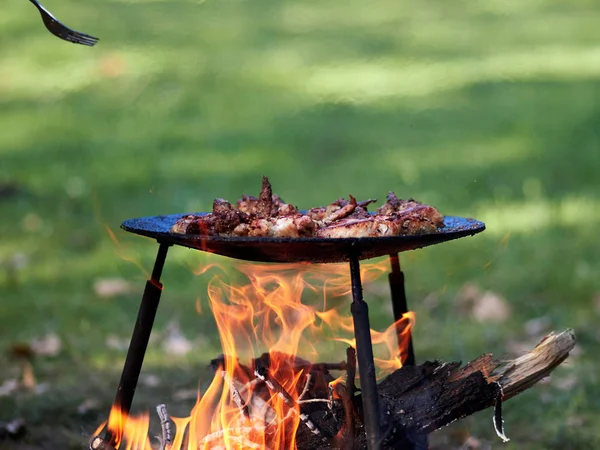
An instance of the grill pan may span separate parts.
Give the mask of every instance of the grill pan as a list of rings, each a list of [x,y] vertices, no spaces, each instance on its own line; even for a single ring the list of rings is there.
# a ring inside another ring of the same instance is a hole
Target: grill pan
[[[169,231],[173,224],[185,214],[171,214],[173,215],[152,216],[127,220],[120,226],[126,231],[155,239],[160,243],[177,245],[238,259],[251,261],[284,263],[297,262],[329,263],[340,262],[347,262],[351,257],[363,260],[424,247],[482,232],[485,228],[485,224],[474,219],[449,216],[444,217],[445,226],[434,233],[414,236],[401,236],[354,238],[286,238],[264,237],[208,236],[173,234]],[[209,213],[191,213],[197,215],[204,215]]]

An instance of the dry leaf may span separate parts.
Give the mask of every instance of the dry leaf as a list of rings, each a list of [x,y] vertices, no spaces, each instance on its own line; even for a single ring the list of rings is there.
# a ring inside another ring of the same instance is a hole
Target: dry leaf
[[[490,291],[486,291],[482,295],[473,305],[472,312],[473,317],[479,322],[497,322],[497,323],[506,321],[511,316],[511,308],[507,301],[499,295]]]
[[[181,356],[185,355],[191,351],[193,346],[191,341],[190,341],[184,336],[176,322],[172,321],[167,326],[162,344],[162,348],[164,352],[170,355],[176,355]]]
[[[83,415],[91,411],[99,409],[99,401],[96,399],[87,399],[77,407],[77,412],[81,415]]]
[[[7,396],[8,396],[17,391],[19,387],[19,383],[18,380],[14,379],[10,379],[5,381],[1,386],[0,384],[0,397]]]
[[[130,283],[123,279],[119,278],[109,278],[105,279],[101,279],[97,280],[94,284],[94,291],[99,297],[104,298],[109,298],[121,295],[127,294],[133,290]]]
[[[160,385],[160,378],[157,376],[153,374],[144,374],[140,376],[140,383],[145,386],[151,388],[152,388],[156,387]]]
[[[129,340],[125,338],[120,338],[114,335],[108,335],[105,341],[107,348],[120,351],[124,351],[128,349],[129,345]]]
[[[55,356],[59,354],[61,350],[62,346],[62,342],[58,335],[54,333],[50,333],[45,336],[39,339],[35,339],[30,342],[31,348],[35,355],[48,356]]]
[[[476,283],[466,283],[462,288],[457,295],[457,302],[460,311],[464,314],[470,314],[477,322],[504,322],[511,316],[511,308],[508,302],[500,295],[491,291],[482,291]]]

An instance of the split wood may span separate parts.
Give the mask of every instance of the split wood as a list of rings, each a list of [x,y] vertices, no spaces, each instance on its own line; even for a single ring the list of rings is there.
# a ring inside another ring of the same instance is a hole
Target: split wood
[[[457,420],[489,407],[496,407],[494,421],[498,434],[503,436],[501,410],[502,402],[533,386],[548,375],[567,358],[575,343],[575,334],[571,329],[558,333],[551,333],[529,352],[515,359],[502,361],[494,360],[491,354],[486,354],[461,367],[460,363],[427,362],[419,366],[406,366],[392,373],[378,384],[381,413],[386,419],[382,425],[386,436],[380,449],[400,449],[414,443],[415,436],[426,435]],[[257,370],[257,378],[251,380],[238,391],[243,394],[256,392],[256,385],[265,384],[285,401],[291,408],[310,407],[311,420],[322,433],[316,434],[306,425],[297,428],[296,441],[298,450],[334,448],[349,450],[366,448],[360,395],[354,395],[355,349],[349,349],[347,353],[348,360],[343,366],[347,371],[346,383],[336,383],[334,387],[338,399],[333,402],[333,414],[328,406],[330,402],[327,392],[321,392],[316,399],[310,387],[310,379],[306,380],[300,397],[296,401],[262,369]],[[223,432],[218,432],[204,437],[200,442],[205,443],[222,438]],[[311,365],[325,371],[327,365]],[[320,402],[307,402],[309,395]],[[326,435],[328,443],[322,440]]]

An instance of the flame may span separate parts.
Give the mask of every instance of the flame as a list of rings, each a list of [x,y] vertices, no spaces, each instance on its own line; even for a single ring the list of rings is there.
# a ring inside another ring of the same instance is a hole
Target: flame
[[[351,284],[347,265],[275,265],[240,263],[234,273],[215,265],[194,271],[199,277],[212,272],[207,291],[208,304],[217,326],[224,355],[213,362],[215,376],[206,390],[201,393],[188,418],[173,418],[177,430],[169,450],[207,450],[213,448],[228,449],[291,450],[295,448],[295,435],[301,419],[298,401],[308,385],[311,361],[331,355],[344,355],[340,359],[345,359],[345,348],[349,345],[355,347],[353,320],[349,313]],[[415,322],[414,313],[409,312],[382,332],[370,330],[379,379],[401,367],[407,351],[410,332]],[[107,426],[118,440],[116,448],[128,450],[148,450],[152,449],[148,436],[149,416],[126,417],[114,406]],[[361,271],[363,285],[367,285],[387,271],[387,260],[374,264],[362,264]],[[345,382],[343,372],[338,378],[323,385],[330,398],[340,398],[335,393],[335,385]],[[197,313],[203,313],[199,298],[196,303]]]

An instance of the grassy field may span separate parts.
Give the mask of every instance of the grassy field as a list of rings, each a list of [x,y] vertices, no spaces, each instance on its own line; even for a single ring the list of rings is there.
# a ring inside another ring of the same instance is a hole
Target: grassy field
[[[403,255],[409,302],[416,313],[415,346],[418,359],[470,360],[484,352],[515,355],[521,344],[533,345],[546,331],[574,328],[578,338],[577,352],[545,383],[507,403],[504,411],[509,444],[503,445],[492,430],[490,411],[482,412],[434,436],[443,448],[469,432],[486,448],[587,449],[600,447],[598,368],[600,304],[600,183],[598,173],[600,166],[600,8],[594,0],[521,2],[501,0],[474,3],[459,0],[295,1],[46,0],[49,9],[68,25],[102,38],[95,49],[71,45],[49,35],[32,5],[24,0],[3,1],[0,26],[0,386],[21,376],[21,366],[12,355],[14,345],[56,333],[63,345],[54,356],[37,356],[32,362],[40,393],[23,389],[0,396],[0,422],[22,416],[29,432],[19,440],[0,440],[0,449],[79,449],[108,412],[125,355],[121,344],[129,338],[146,275],[151,269],[157,245],[119,230],[121,221],[131,217],[209,209],[214,197],[237,199],[242,192],[257,193],[261,175],[268,175],[280,196],[304,209],[351,193],[360,198],[382,198],[390,190],[431,203],[447,214],[472,216],[487,223],[482,235]],[[220,350],[209,308],[199,315],[194,311],[197,297],[206,307],[206,278],[193,276],[194,267],[224,259],[172,248],[162,277],[166,286],[135,407],[139,411],[167,401],[173,413],[186,413],[194,399],[176,401],[173,394],[208,380],[203,367]],[[506,318],[494,321],[474,318],[465,292],[470,290],[478,303],[487,291],[511,308]],[[389,325],[390,312],[383,279],[365,289],[376,329]],[[165,353],[161,344],[175,323],[195,347],[183,357]],[[95,285],[113,277],[129,286],[116,296],[104,296]]]

